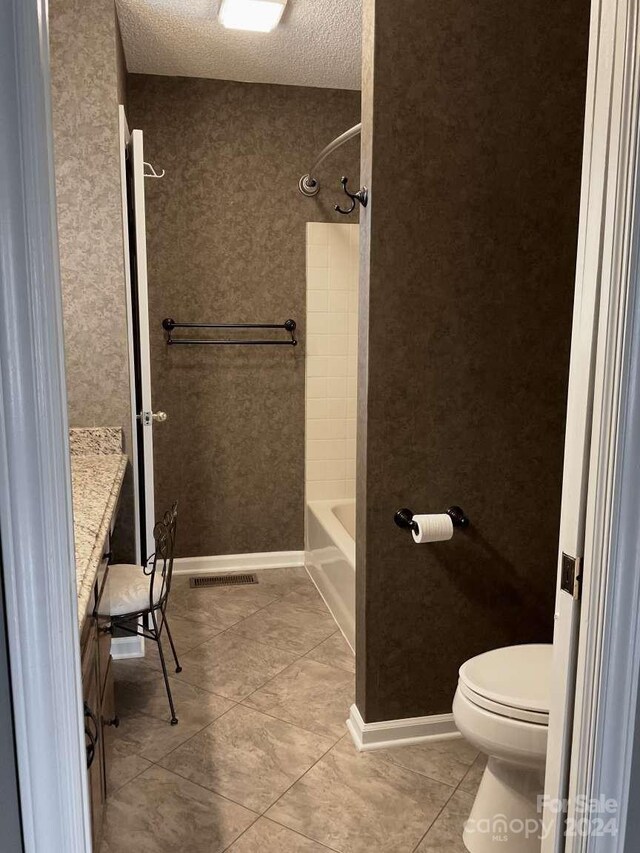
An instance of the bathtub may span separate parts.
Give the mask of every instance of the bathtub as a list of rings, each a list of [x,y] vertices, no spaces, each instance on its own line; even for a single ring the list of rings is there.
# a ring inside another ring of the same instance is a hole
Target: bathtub
[[[308,572],[325,601],[339,627],[353,650],[355,649],[355,499],[311,501],[307,505],[305,564]]]

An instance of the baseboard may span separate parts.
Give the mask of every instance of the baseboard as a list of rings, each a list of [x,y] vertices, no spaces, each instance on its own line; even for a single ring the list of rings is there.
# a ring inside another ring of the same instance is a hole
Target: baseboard
[[[113,637],[111,640],[111,655],[114,660],[145,657],[144,644],[144,638],[140,636],[131,635],[133,636]]]
[[[208,574],[214,572],[258,571],[262,569],[304,567],[304,551],[277,551],[275,552],[266,552],[183,558],[174,558],[174,573],[178,575],[185,574]]]
[[[401,746],[407,746],[432,741],[449,739],[461,737],[455,726],[452,714],[448,714],[384,721],[372,723],[365,723],[355,703],[351,706],[347,727],[358,751],[364,751]]]

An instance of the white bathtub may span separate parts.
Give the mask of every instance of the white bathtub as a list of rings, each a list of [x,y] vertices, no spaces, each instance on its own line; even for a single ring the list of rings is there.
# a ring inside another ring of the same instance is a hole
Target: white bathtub
[[[313,501],[307,504],[306,545],[305,562],[307,570],[320,592],[351,648],[355,650],[355,499]]]

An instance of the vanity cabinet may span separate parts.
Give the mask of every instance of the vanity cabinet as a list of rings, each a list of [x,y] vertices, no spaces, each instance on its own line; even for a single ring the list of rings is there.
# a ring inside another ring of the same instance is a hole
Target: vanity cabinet
[[[71,465],[80,649],[84,712],[84,728],[94,851],[99,850],[107,788],[110,749],[117,720],[114,704],[114,691],[111,649],[110,618],[97,616],[98,609],[109,612],[107,579],[111,554],[111,540],[118,513],[121,491],[127,464],[127,457],[122,451],[122,431],[117,427],[70,429]]]
[[[81,653],[85,733],[92,827],[93,849],[98,850],[101,835],[103,812],[107,794],[107,771],[110,755],[111,732],[113,726],[118,724],[115,709],[113,676],[111,662],[111,643],[110,622],[108,618],[96,616],[97,605],[105,600],[108,565],[106,557],[100,565],[81,634]]]

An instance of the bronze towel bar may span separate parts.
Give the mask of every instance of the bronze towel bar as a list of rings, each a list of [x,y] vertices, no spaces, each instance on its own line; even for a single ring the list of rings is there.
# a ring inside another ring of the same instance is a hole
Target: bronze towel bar
[[[282,324],[253,324],[249,323],[225,324],[178,323],[168,317],[162,321],[162,326],[167,332],[167,345],[257,345],[296,346],[298,342],[294,335],[297,323],[292,319],[288,319]],[[177,328],[220,329],[283,329],[289,332],[290,340],[273,340],[263,339],[259,340],[243,339],[174,339],[171,332]]]

